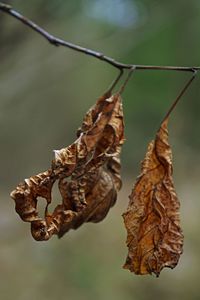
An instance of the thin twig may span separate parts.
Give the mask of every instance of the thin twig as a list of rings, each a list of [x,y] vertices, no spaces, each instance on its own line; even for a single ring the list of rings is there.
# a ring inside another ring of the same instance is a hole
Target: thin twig
[[[65,41],[50,34],[32,21],[22,15],[17,11],[12,8],[11,6],[0,2],[0,11],[4,12],[8,14],[17,19],[41,35],[51,43],[52,45],[57,46],[62,46],[70,48],[76,51],[81,52],[87,55],[92,56],[111,65],[116,68],[120,70],[126,69],[130,69],[134,68],[136,70],[159,70],[174,71],[193,72],[193,73],[198,70],[200,70],[199,66],[190,67],[170,66],[164,66],[144,65],[140,65],[126,64],[119,62],[112,58],[107,56],[100,52],[99,52]]]

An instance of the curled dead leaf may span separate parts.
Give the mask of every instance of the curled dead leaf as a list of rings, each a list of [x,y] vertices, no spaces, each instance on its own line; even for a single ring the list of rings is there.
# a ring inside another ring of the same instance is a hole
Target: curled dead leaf
[[[55,150],[55,158],[52,162],[51,168],[47,171],[31,177],[18,185],[16,189],[11,193],[11,197],[15,200],[16,210],[22,220],[31,223],[31,232],[33,237],[37,240],[48,240],[52,235],[56,234],[60,237],[64,235],[69,229],[76,229],[85,222],[98,222],[104,219],[110,209],[114,204],[117,197],[117,193],[121,187],[120,166],[120,158],[121,147],[124,141],[124,131],[123,116],[121,98],[119,94],[113,96],[107,93],[98,99],[96,104],[87,112],[82,125],[77,134],[78,138],[74,143],[67,147],[60,150]],[[57,180],[62,199],[62,203],[56,206],[52,214],[48,213],[48,206],[52,201],[51,195],[53,186]],[[44,219],[39,217],[37,207],[38,197],[46,198],[46,208],[44,214]]]
[[[138,178],[130,196],[130,200],[127,211],[123,215],[124,220],[128,235],[127,238],[127,245],[129,250],[126,262],[124,268],[128,269],[136,274],[142,275],[154,273],[158,276],[164,267],[174,268],[177,264],[183,248],[183,235],[180,226],[179,208],[180,204],[175,191],[172,176],[172,156],[171,149],[168,142],[168,129],[167,131],[168,118],[162,124],[156,136],[156,139],[149,144],[147,153],[142,165],[141,175]]]

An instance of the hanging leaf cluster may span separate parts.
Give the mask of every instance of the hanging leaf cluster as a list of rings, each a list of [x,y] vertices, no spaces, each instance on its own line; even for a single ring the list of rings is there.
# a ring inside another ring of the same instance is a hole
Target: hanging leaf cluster
[[[31,232],[34,239],[40,241],[48,240],[54,235],[61,237],[71,229],[76,229],[86,222],[96,223],[102,221],[116,201],[118,193],[122,185],[120,173],[121,166],[120,157],[122,146],[124,142],[124,126],[121,94],[131,75],[131,71],[119,92],[113,95],[110,92],[119,79],[121,75],[116,79],[111,89],[98,99],[93,107],[86,113],[81,126],[78,130],[76,140],[66,148],[54,151],[55,155],[50,167],[47,171],[31,177],[18,185],[11,195],[15,202],[16,211],[23,221],[31,223]],[[124,222],[127,232],[127,241],[128,253],[124,268],[138,275],[154,274],[158,276],[164,267],[174,268],[177,264],[183,249],[183,235],[180,225],[180,204],[174,186],[172,175],[173,171],[172,162],[172,152],[168,139],[168,121],[171,113],[181,97],[194,79],[194,74],[178,96],[166,115],[153,141],[148,146],[147,152],[141,167],[141,174],[137,179],[130,196],[127,210],[123,214]],[[49,205],[53,202],[52,191],[54,184],[58,184],[59,191],[62,199],[61,203],[55,207],[52,213],[49,212]],[[38,202],[42,198],[46,199],[46,207],[42,218],[38,211]]]
[[[55,234],[61,237],[70,229],[76,229],[85,222],[99,222],[104,219],[110,208],[116,203],[117,193],[121,188],[120,165],[120,154],[122,145],[124,141],[124,128],[121,98],[119,94],[112,95],[108,92],[98,99],[96,103],[87,113],[80,128],[77,133],[77,138],[74,143],[65,148],[55,151],[55,157],[49,170],[31,177],[18,185],[11,195],[15,202],[16,211],[24,222],[31,222],[31,233],[35,240],[48,240],[51,236]],[[48,213],[48,207],[52,200],[52,188],[57,182],[62,199],[62,203],[56,206],[52,214]],[[38,203],[42,196],[46,201],[46,208],[44,214],[44,218],[39,217],[38,208]]]

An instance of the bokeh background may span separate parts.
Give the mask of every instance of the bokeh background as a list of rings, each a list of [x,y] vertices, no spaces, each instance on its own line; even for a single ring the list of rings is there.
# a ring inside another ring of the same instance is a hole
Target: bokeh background
[[[16,20],[0,12],[0,134],[1,156],[0,189],[0,296],[2,300],[68,299],[73,300],[107,299],[111,300],[182,299],[198,300],[200,296],[199,274],[200,268],[200,237],[199,233],[200,217],[199,185],[200,171],[200,143],[199,134],[200,84],[199,75],[170,118],[170,141],[173,149],[174,165],[174,180],[181,203],[181,216],[185,239],[184,252],[177,267],[173,270],[164,269],[159,279],[152,276],[137,276],[122,268],[127,252],[125,243],[126,233],[121,215],[126,208],[131,188],[140,170],[140,162],[144,156],[147,144],[153,137],[166,111],[190,75],[176,72],[156,71],[136,71],[123,94],[126,126],[126,142],[124,146],[122,158],[123,188],[119,195],[117,203],[103,222],[98,224],[85,224],[77,231],[71,231],[59,241],[56,237],[47,242],[36,242],[31,237],[28,224],[22,222],[14,211],[14,204],[8,194],[23,179],[47,169],[53,156],[52,150],[61,148],[73,142],[76,130],[81,123],[84,114],[97,98],[104,92],[116,75],[116,70],[110,66],[93,58],[62,47],[53,47],[37,34]],[[66,1],[56,0],[44,1],[40,0],[30,1],[14,0],[5,2],[10,4],[54,35],[89,48],[96,49],[124,63],[191,66],[200,64],[200,0],[171,0],[167,1],[151,0],[86,0]]]

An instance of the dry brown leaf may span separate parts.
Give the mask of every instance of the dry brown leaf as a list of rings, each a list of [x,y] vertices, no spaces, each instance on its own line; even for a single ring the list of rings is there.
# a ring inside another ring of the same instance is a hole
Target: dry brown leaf
[[[156,139],[149,144],[147,153],[142,165],[141,175],[138,178],[130,196],[130,200],[127,211],[123,215],[126,228],[128,233],[127,244],[129,251],[124,268],[128,269],[136,274],[142,275],[154,273],[158,276],[164,267],[174,268],[177,264],[183,248],[183,235],[180,227],[179,208],[180,205],[174,188],[172,176],[172,156],[171,149],[168,142],[168,120],[164,120],[156,136]]]
[[[15,200],[16,210],[22,219],[27,222],[31,222],[31,230],[33,237],[37,240],[48,240],[54,233],[60,237],[70,229],[75,229],[85,222],[99,222],[106,216],[110,208],[114,205],[117,195],[117,191],[121,188],[120,167],[120,161],[119,157],[124,139],[124,130],[122,106],[120,95],[111,96],[107,93],[98,99],[96,104],[88,111],[78,132],[78,137],[76,141],[66,148],[55,151],[55,157],[50,170],[27,179],[22,183],[11,193],[11,197]],[[53,184],[57,181],[62,198],[62,203],[55,208],[52,214],[48,214],[48,206],[52,201],[51,196]],[[37,207],[38,197],[45,198],[47,202],[44,219],[39,217]]]

